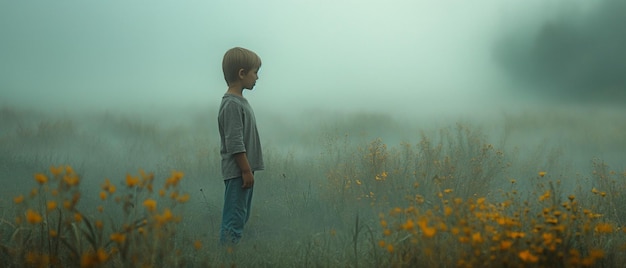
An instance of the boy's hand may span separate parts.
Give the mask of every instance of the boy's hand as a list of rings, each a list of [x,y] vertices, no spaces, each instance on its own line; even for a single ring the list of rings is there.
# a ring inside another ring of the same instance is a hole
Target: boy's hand
[[[242,188],[246,189],[252,187],[254,183],[254,176],[252,172],[246,172],[242,174],[243,181]]]
[[[235,154],[235,159],[239,167],[242,172],[243,183],[242,184],[242,188],[250,188],[253,186],[254,182],[254,176],[250,168],[246,153],[242,152],[243,153],[239,153]]]

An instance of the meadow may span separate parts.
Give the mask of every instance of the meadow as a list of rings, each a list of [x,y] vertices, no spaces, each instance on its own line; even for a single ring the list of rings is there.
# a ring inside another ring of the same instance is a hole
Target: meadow
[[[252,214],[241,243],[233,248],[218,246],[223,190],[219,167],[219,142],[214,109],[205,109],[159,112],[113,112],[55,113],[5,106],[0,109],[0,262],[9,267],[572,267],[620,267],[626,262],[626,161],[626,123],[623,108],[596,108],[549,107],[499,114],[486,118],[399,117],[373,112],[318,113],[287,116],[257,111],[267,170],[257,173]]]

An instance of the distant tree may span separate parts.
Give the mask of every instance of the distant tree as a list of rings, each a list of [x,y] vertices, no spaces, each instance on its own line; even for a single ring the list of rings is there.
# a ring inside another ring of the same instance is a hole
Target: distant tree
[[[626,21],[626,1],[620,0],[603,0],[590,14],[583,16],[563,16],[544,22],[538,30],[533,32],[534,36],[519,37],[523,33],[509,32],[497,44],[495,52],[496,61],[514,78],[523,83],[527,88],[541,90],[542,94],[579,99],[585,99],[626,101]]]

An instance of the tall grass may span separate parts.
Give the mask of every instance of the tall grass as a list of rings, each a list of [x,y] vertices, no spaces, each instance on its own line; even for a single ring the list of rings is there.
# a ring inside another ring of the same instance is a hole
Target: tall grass
[[[543,119],[533,115],[506,115],[504,123],[487,126],[471,123],[459,123],[435,129],[425,129],[397,124],[388,116],[353,116],[359,120],[372,119],[360,129],[356,122],[350,127],[329,118],[316,133],[313,126],[278,135],[291,137],[288,147],[273,139],[271,131],[265,132],[266,170],[258,173],[251,218],[241,243],[235,247],[223,248],[217,242],[221,213],[223,184],[220,178],[217,133],[203,116],[189,124],[165,124],[118,115],[96,115],[86,119],[47,115],[4,108],[0,112],[3,128],[0,134],[0,180],[3,190],[0,202],[0,261],[10,267],[216,267],[230,266],[253,267],[419,267],[556,267],[619,266],[625,261],[624,198],[626,170],[613,169],[610,165],[624,159],[603,159],[586,150],[569,150],[568,144],[581,143],[582,135],[562,136],[564,126],[578,132],[579,124],[560,124],[556,130],[549,127],[556,122],[572,120],[566,113]],[[598,148],[602,152],[610,143],[615,151],[626,150],[626,145],[617,133],[624,125],[611,125],[609,133],[587,132],[598,145],[585,143],[585,148]],[[581,125],[598,126],[597,119],[576,116]],[[554,147],[549,133],[561,135],[561,141]],[[584,157],[588,157],[587,166],[569,165]],[[303,146],[293,145],[300,135]],[[414,137],[398,141],[399,136]]]

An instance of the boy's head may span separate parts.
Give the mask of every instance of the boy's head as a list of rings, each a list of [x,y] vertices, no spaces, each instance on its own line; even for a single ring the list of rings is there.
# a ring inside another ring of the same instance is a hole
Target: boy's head
[[[255,53],[247,49],[239,47],[234,47],[236,48],[229,49],[225,54],[223,59],[222,66],[223,71],[225,80],[228,85],[239,80],[239,76],[242,71],[244,75],[254,69],[258,70],[261,66],[261,60],[259,56]]]

